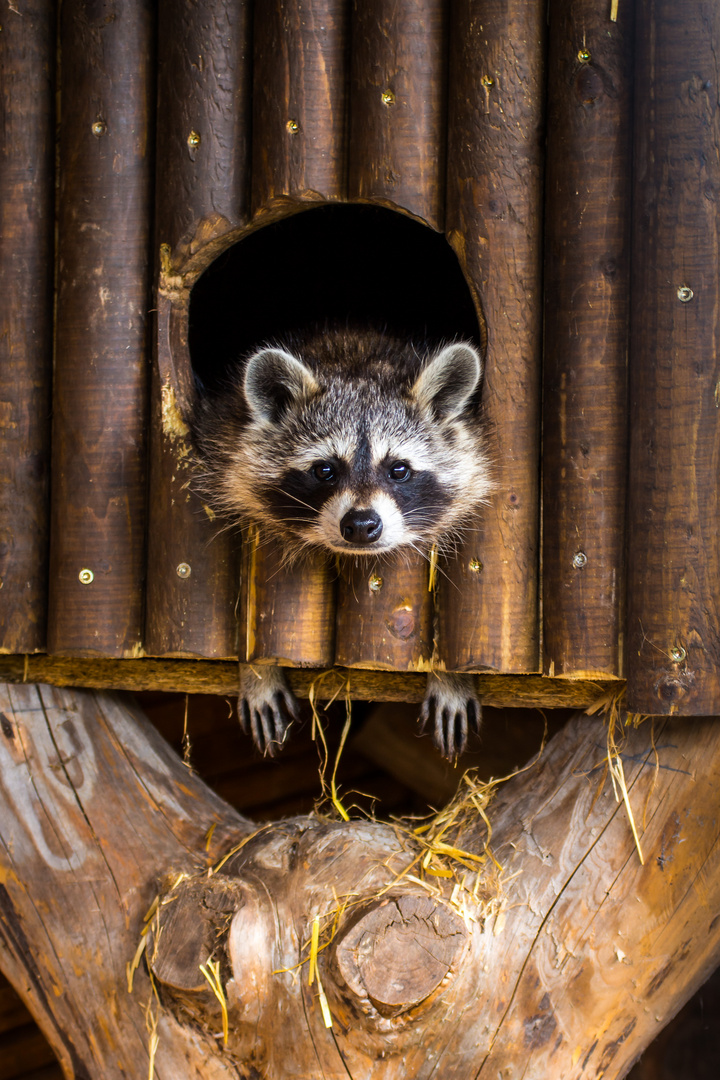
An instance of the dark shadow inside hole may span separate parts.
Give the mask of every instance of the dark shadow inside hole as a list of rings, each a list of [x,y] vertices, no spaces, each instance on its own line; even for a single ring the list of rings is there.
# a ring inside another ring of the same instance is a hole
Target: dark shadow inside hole
[[[189,345],[195,376],[208,392],[219,390],[229,367],[260,344],[292,330],[318,323],[345,321],[389,328],[416,341],[471,340],[480,346],[480,331],[471,295],[455,255],[444,236],[394,210],[364,205],[344,204],[312,208],[262,228],[230,247],[203,273],[192,290],[189,314]]]

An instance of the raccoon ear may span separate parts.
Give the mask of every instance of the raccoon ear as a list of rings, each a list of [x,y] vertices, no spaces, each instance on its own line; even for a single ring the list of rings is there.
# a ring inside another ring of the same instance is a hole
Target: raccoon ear
[[[244,380],[245,397],[250,411],[257,420],[276,422],[296,403],[318,390],[319,386],[311,370],[302,362],[284,350],[272,347],[263,349],[251,356],[247,363]]]
[[[466,407],[477,388],[482,374],[483,366],[480,356],[473,346],[464,342],[455,342],[445,347],[426,363],[412,388],[411,394],[420,406],[430,408],[439,419],[449,419],[460,415]]]

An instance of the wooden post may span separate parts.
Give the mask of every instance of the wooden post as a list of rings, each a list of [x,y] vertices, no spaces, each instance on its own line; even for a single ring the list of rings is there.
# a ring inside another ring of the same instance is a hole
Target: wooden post
[[[498,488],[491,505],[474,525],[439,585],[439,657],[448,669],[529,672],[539,669],[539,638],[537,609],[539,410],[540,401],[542,129],[544,90],[544,41],[546,6],[541,0],[461,0],[453,6],[450,30],[450,76],[446,229],[472,291],[480,317],[487,323],[488,349],[484,398],[494,452]]]
[[[627,440],[626,364],[629,306],[629,234],[631,199],[632,4],[620,4],[617,23],[610,21],[609,10],[588,0],[573,3],[561,0],[550,7],[547,171],[546,176],[545,328],[543,451],[543,563],[544,669],[551,674],[595,676],[622,675],[624,615],[624,537]]]
[[[70,1075],[106,1080],[148,1075],[148,1050],[155,1030],[157,1075],[210,1080],[254,1070],[278,1078],[304,1076],[465,1080],[523,1073],[541,1080],[590,1073],[617,1080],[720,960],[720,824],[713,810],[720,794],[720,728],[715,717],[689,723],[668,719],[631,729],[619,753],[645,859],[641,865],[622,800],[616,801],[607,771],[607,752],[597,719],[577,717],[549,743],[539,761],[506,783],[489,807],[491,859],[484,820],[471,812],[441,842],[464,849],[466,867],[438,849],[429,865],[453,876],[422,875],[423,842],[384,822],[306,817],[255,828],[224,805],[185,768],[138,713],[109,695],[24,686],[0,688],[0,790],[5,810],[0,821],[0,965],[28,1004]],[[213,959],[229,1017],[226,1043],[221,1006],[198,967]],[[316,918],[321,949],[312,983],[308,963]],[[127,993],[127,964],[143,939],[146,947]],[[145,966],[151,966],[161,1000],[154,998]]]
[[[250,61],[250,6],[245,2],[229,5],[218,0],[200,5],[192,0],[168,0],[160,5],[156,239],[158,248],[157,342],[152,397],[151,489],[146,620],[147,650],[156,655],[176,654],[222,657],[237,653],[236,611],[239,572],[236,536],[221,531],[221,526],[193,490],[192,454],[187,421],[195,393],[188,346],[189,290],[200,273],[228,242],[228,235],[246,223],[249,197]]]
[[[349,199],[367,200],[403,209],[440,230],[444,220],[445,161],[446,57],[447,50],[445,6],[440,0],[375,0],[353,4],[350,100]]]
[[[403,0],[402,4],[376,0],[353,6],[350,105],[350,152],[349,197],[405,210],[438,230],[442,228],[444,216],[444,135],[446,68],[446,22],[443,5],[436,0]],[[339,578],[336,655],[335,662],[344,666],[371,666],[383,668],[427,669],[432,656],[432,596],[428,589],[428,564],[426,558],[410,553],[375,564],[370,560],[344,561]]]
[[[348,32],[347,6],[340,0],[267,0],[256,7],[254,21],[254,92],[252,201],[254,213],[266,213],[275,205],[298,208],[303,203],[342,199],[346,190],[346,103]]]
[[[642,0],[637,9],[635,180],[633,247],[633,296],[630,365],[630,417],[628,631],[628,706],[639,712],[693,714],[720,713],[720,568],[718,463],[720,459],[720,370],[717,317],[720,300],[720,233],[718,222],[720,112],[716,89],[716,57],[720,44],[720,11],[715,4],[698,0],[681,8],[665,0]]]
[[[56,654],[134,656],[141,650],[145,545],[147,391],[146,318],[150,305],[148,271],[154,87],[154,5],[148,0],[130,0],[109,19],[79,0],[66,0],[61,11],[61,99],[56,353],[53,410],[53,454],[48,649]]]
[[[53,200],[56,5],[50,0],[35,0],[19,9],[10,8],[4,13],[0,46],[0,111],[3,134],[0,171],[0,461],[0,588],[0,652],[33,652],[45,649],[49,523],[49,424],[52,368]]]
[[[346,104],[348,28],[346,5],[339,0],[324,0],[310,4],[307,0],[269,0],[256,8],[254,23],[254,86],[252,204],[256,220],[279,217],[308,205],[345,199],[346,191]],[[282,548],[266,537],[262,542],[255,542],[246,562],[249,575],[243,588],[247,606],[241,617],[248,659],[278,659],[287,662],[329,666],[333,663],[334,619],[334,584],[326,555],[310,555],[302,567],[283,569],[284,558]],[[283,298],[276,296],[273,301],[282,308]]]

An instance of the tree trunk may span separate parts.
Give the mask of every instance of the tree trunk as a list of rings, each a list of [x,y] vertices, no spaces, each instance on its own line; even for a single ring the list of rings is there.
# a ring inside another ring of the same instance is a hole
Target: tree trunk
[[[182,765],[136,709],[107,694],[32,686],[1,686],[0,691],[0,788],[5,808],[0,825],[0,965],[30,1006],[71,1078],[146,1077],[156,1030],[155,1075],[166,1080],[322,1076],[327,1080],[538,1078],[619,1077],[720,960],[720,887],[717,803],[720,778],[720,725],[709,719],[648,721],[630,732],[620,755],[645,861],[641,865],[623,804],[616,802],[608,775],[605,733],[598,720],[577,717],[548,746],[538,762],[503,785],[489,810],[492,836],[468,799],[454,829],[418,832],[374,821],[337,821],[313,815],[257,828],[226,806]],[[136,952],[146,914],[157,894],[161,900],[149,919],[145,951],[128,994],[126,965]]]

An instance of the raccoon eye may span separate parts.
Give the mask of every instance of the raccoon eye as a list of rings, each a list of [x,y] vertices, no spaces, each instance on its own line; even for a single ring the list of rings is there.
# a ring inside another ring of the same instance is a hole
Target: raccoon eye
[[[391,479],[397,482],[404,482],[410,477],[411,473],[410,467],[406,462],[398,461],[391,466],[388,474]]]
[[[319,462],[312,467],[312,472],[315,478],[320,481],[326,482],[334,480],[336,477],[335,467],[330,462]]]

